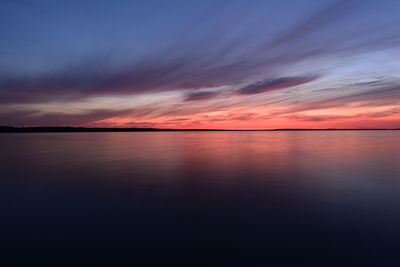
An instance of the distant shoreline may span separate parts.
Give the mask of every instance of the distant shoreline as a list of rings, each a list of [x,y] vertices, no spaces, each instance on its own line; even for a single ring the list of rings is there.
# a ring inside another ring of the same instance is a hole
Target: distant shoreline
[[[238,129],[237,130],[231,129],[171,129],[149,128],[100,128],[78,127],[20,127],[0,126],[0,133],[61,133],[72,132],[70,133],[79,132],[190,132],[194,131],[198,132],[221,131],[378,131],[387,131],[400,130],[400,128],[396,129],[337,129],[333,128],[321,129],[263,129],[244,130]]]

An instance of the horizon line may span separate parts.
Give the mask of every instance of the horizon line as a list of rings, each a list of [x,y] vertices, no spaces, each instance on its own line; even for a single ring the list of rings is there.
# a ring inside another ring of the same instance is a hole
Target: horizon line
[[[91,127],[69,126],[0,126],[0,133],[4,133],[35,132],[134,132],[167,131],[352,131],[385,130],[400,130],[400,128],[287,128],[265,129],[195,129],[187,129],[165,128],[139,127]]]

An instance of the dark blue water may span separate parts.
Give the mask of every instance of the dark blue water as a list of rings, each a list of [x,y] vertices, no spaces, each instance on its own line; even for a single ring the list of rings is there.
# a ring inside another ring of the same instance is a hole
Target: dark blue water
[[[316,132],[166,132],[124,133],[60,133],[0,134],[0,246],[1,262],[45,263],[75,265],[105,263],[110,266],[125,264],[133,266],[396,266],[400,261],[400,145],[400,131],[343,131],[337,132],[320,131]]]

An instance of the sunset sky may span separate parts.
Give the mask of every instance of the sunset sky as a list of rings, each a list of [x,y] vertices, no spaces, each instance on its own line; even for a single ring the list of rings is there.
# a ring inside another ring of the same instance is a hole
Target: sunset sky
[[[46,0],[0,0],[0,125],[19,126],[153,127],[164,128],[261,129],[288,128],[400,128],[400,0],[395,0],[295,0],[241,0],[233,1],[211,0],[145,0],[141,1],[77,0],[62,1]]]

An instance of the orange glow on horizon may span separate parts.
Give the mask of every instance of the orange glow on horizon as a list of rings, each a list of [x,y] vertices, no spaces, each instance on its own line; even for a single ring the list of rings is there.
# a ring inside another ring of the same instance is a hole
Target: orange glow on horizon
[[[199,113],[191,116],[164,116],[152,118],[132,118],[128,117],[114,118],[103,120],[81,126],[100,127],[143,127],[156,128],[179,129],[207,129],[248,130],[302,128],[308,129],[331,128],[339,128],[346,129],[359,128],[363,129],[374,128],[380,128],[391,129],[400,128],[400,114],[379,115],[383,108],[375,109],[363,110],[359,108],[341,108],[318,110],[311,112],[304,112],[281,114],[269,114],[259,108],[251,108],[244,110],[238,110],[233,108],[220,112]]]

